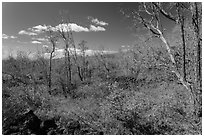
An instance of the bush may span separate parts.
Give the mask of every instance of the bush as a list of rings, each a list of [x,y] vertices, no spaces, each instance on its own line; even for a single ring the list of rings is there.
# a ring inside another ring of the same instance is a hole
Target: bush
[[[3,84],[3,89],[4,97],[2,99],[2,106],[3,128],[3,132],[5,131],[14,120],[20,118],[18,117],[27,111],[27,110],[40,111],[44,110],[47,114],[50,110],[53,110],[54,103],[52,102],[50,97],[46,92],[46,90],[44,86],[39,86],[37,91],[35,94],[32,86],[26,86],[26,87],[23,85],[16,87],[9,88],[5,88]],[[6,94],[7,97],[5,97]]]
[[[153,134],[196,134],[200,133],[199,128],[195,128],[191,123],[195,122],[192,119],[192,106],[189,95],[181,85],[174,84],[170,85],[166,83],[161,83],[160,85],[148,88],[142,88],[138,91],[116,90],[109,96],[108,100],[109,100],[108,104],[105,108],[107,109],[106,114],[104,119],[109,119],[109,122],[116,121],[121,127],[121,125],[130,132],[127,134],[144,134],[148,135]]]

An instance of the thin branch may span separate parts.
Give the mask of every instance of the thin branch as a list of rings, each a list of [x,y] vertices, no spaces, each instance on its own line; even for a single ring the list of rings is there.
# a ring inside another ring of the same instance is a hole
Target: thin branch
[[[158,3],[153,2],[153,5],[155,5],[155,7],[159,9],[160,13],[169,19],[175,22],[177,22],[177,19],[169,13],[167,13],[164,9],[160,8],[162,7],[157,4]]]

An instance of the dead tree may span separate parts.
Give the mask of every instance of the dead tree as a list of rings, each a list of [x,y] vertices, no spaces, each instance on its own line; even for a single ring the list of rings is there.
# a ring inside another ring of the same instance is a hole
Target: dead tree
[[[148,31],[152,33],[153,37],[159,38],[164,44],[165,47],[170,60],[170,64],[169,65],[171,72],[172,72],[176,75],[178,79],[181,83],[189,92],[192,98],[191,100],[194,105],[194,110],[195,108],[195,95],[192,89],[192,87],[190,83],[186,81],[185,81],[184,77],[180,74],[176,65],[176,63],[169,44],[165,37],[162,24],[160,18],[160,13],[162,12],[165,16],[174,21],[176,20],[171,14],[167,14],[160,6],[161,3],[143,3],[139,6],[139,10],[133,10],[128,14],[123,11],[124,15],[131,17],[136,24],[137,25],[143,25]],[[143,13],[147,13],[150,18],[150,20],[146,15],[145,17]]]
[[[195,82],[194,84],[199,88],[200,92],[202,88],[202,63],[201,65],[202,57],[202,33],[201,29],[202,21],[202,4],[198,2],[193,2],[189,3],[185,2],[186,3],[181,2],[177,2],[175,3],[170,3],[170,9],[174,7],[176,7],[176,9],[177,15],[174,16],[170,13],[164,10],[164,8],[162,8],[161,3],[153,3],[157,8],[161,14],[170,20],[171,20],[177,24],[179,24],[181,29],[181,33],[183,48],[183,78],[186,82],[187,81],[186,66],[186,50],[185,27],[185,19],[187,19],[187,17],[185,17],[185,14],[191,14],[190,19],[192,21],[192,25],[194,29],[195,40],[197,44],[196,51],[196,60],[195,71],[196,73]],[[193,91],[195,95],[195,98],[197,98],[196,91]]]
[[[153,2],[152,4],[158,9],[158,12],[171,21],[172,21],[176,24],[179,24],[180,25],[181,33],[182,42],[183,50],[183,78],[186,82],[187,73],[186,72],[186,46],[185,33],[184,28],[185,30],[185,18],[184,14],[185,10],[188,10],[186,6],[185,7],[184,3],[178,3],[180,2],[174,3],[169,3],[169,10],[175,7],[176,7],[176,15],[173,16],[172,14],[164,10],[164,8],[162,8],[162,4],[161,3],[157,3]]]
[[[82,80],[81,78],[82,81],[85,80],[87,68],[86,54],[86,50],[88,50],[88,47],[86,45],[87,42],[84,40],[83,40],[77,45],[79,45],[79,49],[80,49],[82,56],[81,54],[82,59],[82,63],[81,72]]]
[[[56,47],[56,43],[58,39],[58,37],[51,28],[48,28],[48,32],[46,33],[48,33],[48,37],[52,45],[52,48],[50,52],[49,63],[49,75],[48,86],[48,90],[49,94],[51,94],[52,86],[52,63],[53,55],[55,51]]]
[[[73,56],[74,62],[77,68],[78,75],[81,81],[83,81],[82,71],[80,66],[79,59],[77,54],[77,50],[74,40],[73,36],[72,31],[70,31],[70,35],[71,39],[70,38],[71,42],[71,46],[74,50],[74,52]]]
[[[63,40],[65,44],[65,61],[66,75],[66,79],[68,90],[69,91],[70,89],[72,78],[71,58],[70,49],[69,50],[71,41],[70,29],[71,30],[69,26],[69,22],[68,19],[65,23],[62,19],[62,23],[59,25],[58,32],[60,36]]]
[[[202,3],[196,2],[192,2],[194,3],[190,3],[191,12],[192,16],[192,24],[194,28],[194,32],[196,37],[197,45],[197,50],[196,48],[197,54],[197,60],[196,58],[197,63],[196,67],[197,75],[197,84],[198,82],[201,90],[202,88],[202,62],[201,64],[202,58],[202,31],[201,27],[202,23]]]

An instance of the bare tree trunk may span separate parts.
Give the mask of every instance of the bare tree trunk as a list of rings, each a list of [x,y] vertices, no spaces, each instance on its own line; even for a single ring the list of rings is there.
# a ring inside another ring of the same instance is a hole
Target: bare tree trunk
[[[83,51],[83,56],[82,54],[83,58],[83,61],[82,74],[84,80],[86,77],[86,62],[85,55],[85,51]]]
[[[72,70],[71,55],[69,49],[71,44],[72,45],[73,43],[71,30],[70,32],[70,28],[71,29],[69,25],[70,21],[69,16],[68,19],[69,20],[65,21],[63,20],[63,16],[62,19],[62,24],[61,22],[62,27],[64,25],[67,27],[63,27],[58,30],[60,36],[63,40],[65,43],[65,60],[66,76],[66,84],[68,92],[70,93],[72,78]]]
[[[143,17],[141,13],[140,15],[140,12],[135,12],[137,11],[132,12],[133,14],[133,18],[135,19],[136,17],[139,21],[140,24],[141,22],[144,26],[146,28],[155,36],[159,38],[165,45],[167,52],[170,57],[171,63],[171,70],[177,77],[181,83],[187,90],[190,94],[191,99],[190,99],[192,106],[193,104],[192,109],[195,113],[196,112],[196,108],[197,102],[196,93],[194,92],[191,84],[185,80],[185,77],[181,76],[176,65],[176,63],[173,55],[171,52],[170,46],[164,36],[162,26],[158,12],[159,12],[165,16],[166,17],[176,22],[178,21],[177,19],[179,18],[175,17],[174,17],[163,10],[160,3],[152,3],[154,6],[150,9],[153,11],[149,12],[149,7],[148,9],[144,2],[143,4],[143,8],[142,11],[143,11],[150,15],[153,18],[149,21],[150,20],[146,20],[146,17]],[[192,17],[195,30],[195,31],[197,34],[197,36],[201,36],[199,34],[199,24],[198,8],[196,3],[192,4],[191,3],[191,8],[193,17]],[[201,82],[201,54],[201,46],[198,40],[198,48],[197,52],[198,52],[197,60],[198,66],[198,76]],[[177,7],[178,15],[180,12],[178,11],[179,9],[179,3],[176,3]],[[201,39],[201,37],[198,37],[198,39]],[[186,39],[182,40],[185,41],[185,40]]]
[[[185,40],[185,36],[184,32],[185,34],[184,29],[184,18],[182,15],[181,20],[181,32],[183,47],[183,75],[185,82],[186,80],[186,57],[185,59],[186,55],[186,49]]]
[[[69,87],[71,84],[72,80],[72,76],[71,63],[71,58],[69,50],[68,52],[68,65],[69,79]]]
[[[162,32],[161,34],[159,29],[158,31],[160,34],[160,38],[165,44],[169,55],[171,59],[172,64],[173,62],[173,67],[172,72],[176,74],[177,77],[181,83],[187,90],[188,91],[189,91],[191,98],[192,102],[191,102],[193,106],[193,108],[192,108],[195,113],[196,110],[197,103],[196,99],[196,96],[194,92],[193,91],[192,87],[190,86],[193,86],[186,81],[184,79],[180,74],[176,67],[174,58],[169,47],[170,47],[168,43],[164,37],[163,38]]]
[[[65,55],[65,59],[66,73],[67,87],[68,92],[70,92],[71,80],[72,80],[71,73],[71,63],[70,54],[68,50],[68,44],[66,44]]]
[[[77,68],[79,79],[80,77],[80,81],[83,81],[83,78],[82,71],[79,64],[78,65],[78,60],[77,55],[76,48],[73,36],[72,32],[70,32],[70,34],[72,45],[74,49],[74,61]]]
[[[202,24],[201,17],[202,19],[202,3],[194,2],[195,3],[191,3],[192,20],[192,24],[194,28],[194,31],[196,38],[197,43],[196,48],[196,77],[195,84],[196,82],[196,87],[199,87],[199,89],[195,91],[195,95],[197,100],[196,101],[196,110],[195,112],[198,117],[199,115],[199,111],[202,111],[202,103],[201,105],[202,99],[202,62],[201,64],[202,58],[202,34],[201,27],[200,27]],[[196,92],[196,91],[200,91],[198,92]]]
[[[201,25],[201,21],[199,21],[199,19],[201,15],[199,15],[199,11],[198,4],[199,3],[196,2],[192,3],[191,7],[192,9],[192,23],[194,27],[194,31],[197,39],[197,48],[196,50],[197,54],[196,58],[197,57],[196,61],[197,60],[196,70],[197,72],[197,79],[196,83],[198,83],[201,90],[202,86],[202,65],[201,67],[202,63],[201,65],[202,57],[202,52],[201,45],[202,47],[201,42],[202,42],[201,38],[200,29],[199,25]]]
[[[52,58],[54,51],[52,51],[50,55],[49,64],[49,76],[48,89],[49,94],[51,94],[51,90],[52,80]]]
[[[77,66],[78,74],[78,75],[80,79],[80,81],[83,81],[83,77],[81,73],[81,70],[79,66]]]
[[[69,77],[68,68],[68,57],[67,52],[68,52],[66,48],[65,51],[65,64],[66,78],[66,83],[68,84]]]

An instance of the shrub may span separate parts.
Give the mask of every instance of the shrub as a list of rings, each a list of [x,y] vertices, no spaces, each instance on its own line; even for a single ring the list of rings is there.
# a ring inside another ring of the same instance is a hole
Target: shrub
[[[42,87],[39,86],[37,91],[35,94],[32,86],[26,86],[22,85],[17,87],[7,88],[4,87],[4,84],[3,86],[4,91],[3,89],[4,96],[6,92],[7,97],[3,97],[2,100],[2,108],[3,126],[3,130],[6,130],[13,121],[14,119],[18,119],[18,117],[24,113],[29,109],[30,110],[36,111],[45,110],[47,114],[52,108],[53,110],[52,106],[54,106],[54,103],[51,103],[50,100],[51,100],[49,95],[46,92],[46,91],[45,87],[41,86]]]
[[[121,123],[123,127],[129,131],[128,135],[129,134],[189,134],[199,134],[199,128],[193,129],[192,118],[192,106],[189,95],[185,90],[185,89],[182,85],[174,84],[169,85],[165,83],[160,83],[160,85],[148,88],[148,87],[141,88],[139,91],[116,90],[108,97],[109,103],[108,108],[106,111],[106,117],[112,117],[113,119],[108,122],[119,121],[116,123]]]

